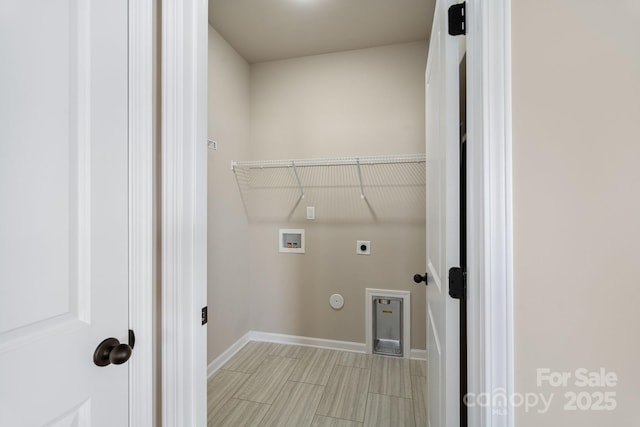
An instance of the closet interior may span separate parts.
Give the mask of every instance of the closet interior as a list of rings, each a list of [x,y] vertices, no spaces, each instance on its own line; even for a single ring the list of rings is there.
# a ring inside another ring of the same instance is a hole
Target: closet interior
[[[270,339],[316,345],[337,344],[355,351],[368,352],[367,288],[410,294],[409,353],[403,357],[424,357],[426,329],[425,287],[412,281],[413,273],[425,270],[425,102],[425,69],[432,12],[430,2],[402,0],[398,2],[353,0],[348,6],[326,1],[328,9],[313,10],[313,1],[279,1],[277,14],[273,2],[214,0],[209,1],[208,162],[208,360],[211,369],[245,339]],[[303,230],[304,251],[280,251],[282,246],[300,250],[301,242],[283,240],[281,230]],[[342,301],[336,309],[331,300],[337,294]]]

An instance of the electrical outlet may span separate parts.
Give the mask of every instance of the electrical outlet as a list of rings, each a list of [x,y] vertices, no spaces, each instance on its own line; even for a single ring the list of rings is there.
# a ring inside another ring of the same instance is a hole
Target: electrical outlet
[[[370,255],[371,253],[371,242],[369,241],[358,240],[356,246],[356,253],[359,255]]]

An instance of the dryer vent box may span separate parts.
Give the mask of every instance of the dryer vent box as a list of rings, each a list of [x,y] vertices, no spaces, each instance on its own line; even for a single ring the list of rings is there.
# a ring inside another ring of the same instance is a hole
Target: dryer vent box
[[[403,317],[403,298],[386,298],[373,298],[373,353],[385,355],[403,357],[403,327],[402,323]]]

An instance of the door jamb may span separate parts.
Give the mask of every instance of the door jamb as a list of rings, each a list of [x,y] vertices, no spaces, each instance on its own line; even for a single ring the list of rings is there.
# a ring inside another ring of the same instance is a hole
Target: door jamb
[[[207,375],[206,356],[206,325],[201,325],[201,309],[206,306],[207,228],[207,84],[208,0],[161,0],[161,162],[161,318],[162,425],[168,427],[185,426],[206,427],[206,379]]]
[[[162,354],[162,413],[164,426],[186,425],[205,426],[206,419],[206,328],[199,326],[199,307],[206,305],[206,166],[207,0],[162,0]],[[482,393],[514,395],[513,351],[513,253],[511,165],[511,40],[510,1],[467,0],[468,110],[468,269],[469,392],[477,396]],[[469,407],[469,425],[513,427],[514,423],[514,407]]]
[[[512,405],[492,407],[491,402],[511,401],[514,392],[513,325],[513,265],[511,128],[511,0],[467,0],[467,66],[468,138],[467,142],[468,268],[468,396],[488,396],[489,405],[469,406],[469,425],[477,426],[510,427],[514,426],[514,409]],[[502,395],[507,399],[493,399]]]
[[[129,425],[133,427],[154,425],[154,343],[153,310],[153,180],[153,65],[154,55],[153,0],[137,0],[128,2],[129,29],[128,46],[128,78],[129,82],[128,95],[128,151],[129,163],[128,167],[129,277],[129,327],[137,334],[133,357],[128,361],[129,379]]]

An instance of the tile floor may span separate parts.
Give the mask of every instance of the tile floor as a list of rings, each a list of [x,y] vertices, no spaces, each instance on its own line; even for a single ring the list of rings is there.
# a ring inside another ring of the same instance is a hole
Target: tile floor
[[[215,374],[208,380],[208,427],[226,426],[239,427],[245,426],[340,427],[378,426],[383,427],[426,427],[426,404],[425,399],[426,363],[421,361],[298,346],[259,342],[250,342],[235,355]]]

